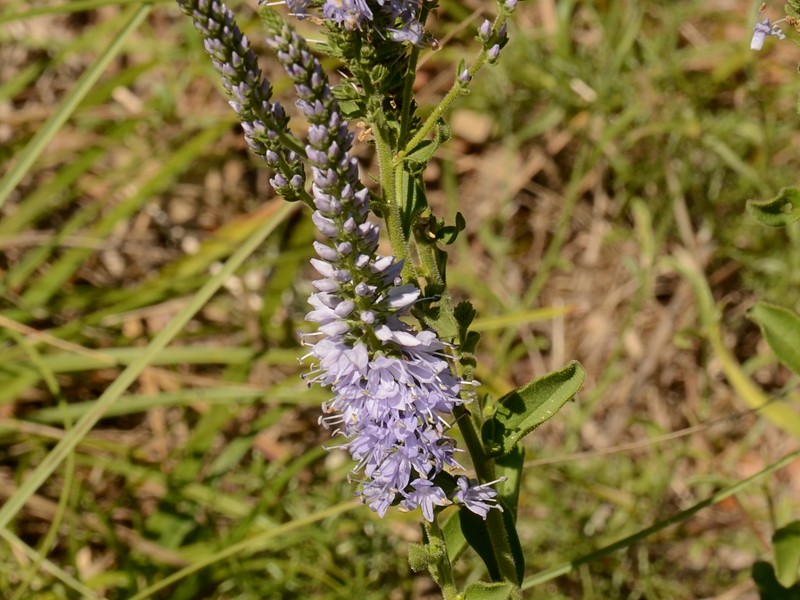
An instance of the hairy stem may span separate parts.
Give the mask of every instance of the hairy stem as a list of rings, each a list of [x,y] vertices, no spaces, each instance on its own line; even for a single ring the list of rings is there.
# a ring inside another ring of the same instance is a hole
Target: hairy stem
[[[409,142],[405,145],[404,149],[400,150],[395,157],[395,164],[399,164],[405,156],[425,139],[431,132],[455,99],[465,91],[463,85],[457,80],[448,92],[428,117]],[[474,77],[484,65],[487,59],[487,49],[483,48],[468,69],[470,78]],[[496,17],[492,27],[495,31],[504,24],[508,17],[504,14],[501,14]]]
[[[384,204],[384,216],[390,241],[394,255],[404,261],[403,270],[403,277],[407,280],[417,280],[418,276],[412,260],[409,243],[403,231],[400,199],[397,194],[395,172],[392,163],[392,148],[378,126],[373,125],[373,130],[378,158],[380,182],[382,188]]]
[[[428,544],[430,548],[437,548],[439,556],[435,563],[428,565],[432,576],[441,589],[444,600],[457,600],[459,596],[453,573],[451,564],[447,553],[444,535],[438,521],[434,518],[434,522],[424,524]]]

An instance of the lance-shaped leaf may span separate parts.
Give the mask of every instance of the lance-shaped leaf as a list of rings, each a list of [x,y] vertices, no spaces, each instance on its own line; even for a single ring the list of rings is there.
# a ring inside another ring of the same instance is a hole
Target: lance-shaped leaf
[[[424,140],[418,143],[415,147],[407,149],[404,156],[402,157],[402,161],[406,162],[415,167],[425,166],[433,156],[441,144],[450,138],[450,132],[443,120],[439,120],[436,125],[434,139],[432,140]]]
[[[783,227],[800,219],[800,188],[792,187],[786,187],[773,199],[765,201],[759,201],[751,200],[747,202],[746,207],[749,214],[764,226]]]
[[[585,377],[585,371],[577,361],[572,361],[564,368],[544,376],[512,392],[500,399],[498,407],[493,417],[485,422],[482,428],[482,437],[488,456],[498,456],[508,454],[523,437],[556,414],[565,403],[574,397],[582,385]]]
[[[517,533],[514,519],[507,507],[503,507],[502,519],[503,525],[503,531],[489,531],[488,522],[462,505],[458,514],[462,532],[464,537],[471,547],[476,551],[483,561],[492,580],[496,582],[503,580],[500,565],[502,558],[496,555],[491,540],[491,535],[504,535],[507,539],[510,552],[510,558],[513,562],[518,583],[522,581],[525,569],[524,556]]]
[[[407,238],[410,234],[412,226],[416,221],[418,216],[424,212],[428,205],[424,188],[417,177],[404,169],[398,168],[396,173],[399,189],[398,201],[400,202],[403,231]]]
[[[449,559],[451,564],[455,563],[462,553],[469,545],[462,530],[459,515],[459,509],[451,511],[443,521],[442,526],[442,532]]]
[[[798,580],[798,575],[800,571],[800,521],[794,521],[777,530],[772,537],[775,559],[776,572],[777,578],[781,585],[788,588],[794,585]]]
[[[779,359],[794,372],[800,375],[800,316],[785,308],[776,305],[760,302],[748,311],[748,316],[759,325],[768,344]]]
[[[503,503],[508,509],[512,517],[516,520],[518,502],[525,451],[524,447],[517,445],[508,454],[495,458],[495,475],[501,480],[495,486],[499,496]]]

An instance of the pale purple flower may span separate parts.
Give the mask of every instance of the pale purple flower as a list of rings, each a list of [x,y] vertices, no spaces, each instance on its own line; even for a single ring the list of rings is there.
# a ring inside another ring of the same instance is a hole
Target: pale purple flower
[[[502,507],[498,504],[496,498],[498,492],[489,486],[502,480],[494,481],[486,484],[478,485],[472,485],[466,477],[460,476],[457,480],[458,490],[455,495],[454,500],[463,504],[470,510],[485,519],[490,509],[496,508],[502,512]]]
[[[373,14],[365,0],[325,0],[322,10],[326,18],[342,26],[348,30],[360,29],[365,23],[373,20]]]
[[[316,3],[309,0],[279,0],[273,1],[259,0],[267,5],[286,4],[292,14],[302,19],[310,15],[309,6],[316,10],[319,17],[333,26],[349,32],[360,31],[365,33],[374,32],[382,38],[398,42],[409,43],[417,47],[422,47],[430,44],[432,39],[424,30],[424,26],[419,20],[419,0],[320,0]]]
[[[434,513],[434,506],[445,506],[451,504],[442,490],[426,479],[418,479],[412,482],[413,491],[406,493],[405,498],[401,503],[402,507],[408,510],[412,510],[418,506],[422,508],[423,516],[429,521],[433,521]]]
[[[308,15],[308,7],[310,3],[310,0],[285,0],[285,2],[290,11],[292,15],[299,18],[303,18]]]
[[[770,23],[770,19],[766,18],[762,21],[755,24],[750,46],[751,50],[757,51],[762,49],[767,36],[775,37],[781,40],[785,39],[785,35],[777,25],[779,23],[786,19],[781,19],[774,23]]]
[[[387,28],[387,32],[390,39],[397,42],[407,42],[417,47],[421,47],[426,45],[427,38],[422,24],[418,21],[411,21],[398,28]]]
[[[419,3],[418,0],[389,0],[385,2],[382,0],[375,0],[381,5],[392,20],[397,20],[404,24],[408,24],[417,19]]]

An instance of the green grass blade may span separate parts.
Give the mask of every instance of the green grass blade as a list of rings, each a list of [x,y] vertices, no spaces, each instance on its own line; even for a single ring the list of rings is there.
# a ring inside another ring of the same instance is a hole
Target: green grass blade
[[[45,6],[33,8],[23,12],[11,13],[0,15],[0,25],[10,22],[43,16],[64,14],[88,11],[108,6],[120,6],[128,4],[137,4],[142,2],[142,0],[76,0],[66,2],[62,4],[54,6]],[[171,2],[171,0],[148,0],[147,4],[167,3]]]
[[[0,207],[2,207],[16,186],[22,179],[33,164],[94,85],[121,49],[128,36],[139,26],[152,9],[150,4],[129,8],[130,18],[105,51],[90,68],[86,70],[64,99],[58,109],[34,136],[19,155],[16,163],[0,182]]]
[[[297,209],[296,205],[284,205],[276,212],[275,219],[265,223],[233,254],[218,273],[212,277],[208,281],[194,296],[191,300],[143,350],[141,354],[125,369],[97,400],[94,406],[56,446],[30,475],[17,491],[0,509],[0,528],[5,528],[28,500],[76,446],[81,438],[86,435],[104,414],[108,408],[114,404],[128,387],[134,382],[159,352],[164,348],[177,336],[190,320],[211,298],[221,287],[227,277],[231,276],[276,228],[285,219]]]
[[[59,499],[54,517],[50,523],[46,534],[38,547],[35,560],[28,566],[21,578],[21,583],[10,600],[21,600],[26,597],[34,579],[46,559],[48,553],[53,547],[67,512],[67,507],[75,478],[75,455],[71,451],[66,458],[64,483],[59,494]],[[11,334],[15,340],[25,351],[45,382],[50,393],[59,399],[59,408],[64,409],[66,404],[54,373],[43,364],[41,355],[31,343],[21,334],[12,330]],[[68,417],[64,417],[65,426],[68,430],[72,425],[72,420]]]
[[[23,230],[48,210],[53,210],[61,204],[59,196],[91,167],[104,151],[98,147],[94,147],[86,150],[72,163],[59,171],[51,181],[39,186],[24,200],[20,202],[13,213],[5,217],[0,224],[0,236],[10,236]]]
[[[675,259],[665,261],[671,263],[687,280],[694,290],[703,334],[721,364],[725,376],[735,391],[752,409],[757,411],[777,427],[800,440],[800,414],[791,406],[783,402],[772,402],[743,370],[737,359],[728,348],[724,342],[719,310],[715,303],[708,281],[691,253],[684,249],[675,250]]]
[[[26,253],[19,262],[11,267],[4,278],[0,283],[0,294],[8,289],[17,291],[24,286],[26,282],[30,281],[37,269],[47,264],[50,257],[57,249],[63,239],[79,232],[81,228],[88,224],[100,212],[100,206],[96,204],[87,207],[74,215],[48,240]]]
[[[762,478],[788,465],[800,457],[800,449],[788,455],[752,476],[737,483],[695,504],[691,507],[621,540],[590,554],[562,564],[525,579],[521,587],[525,590],[546,582],[568,573],[580,566],[609,555],[617,551],[628,547],[672,525],[686,520],[704,508],[714,505],[736,494]]]
[[[350,510],[362,504],[358,499],[342,503],[330,508],[290,522],[232,545],[189,566],[167,577],[130,598],[129,600],[144,600],[157,592],[186,577],[216,563],[241,553],[257,551],[274,538],[282,536],[293,531]]]
[[[47,559],[41,560],[42,569],[54,576],[62,582],[80,594],[82,598],[93,600],[100,600],[100,596],[87,587],[68,573]],[[0,537],[7,542],[10,546],[23,552],[32,561],[40,560],[40,557],[36,551],[8,530],[4,528],[0,528]]]
[[[165,162],[160,170],[134,193],[123,201],[100,220],[89,232],[90,237],[102,238],[110,234],[120,221],[130,217],[145,201],[166,188],[178,174],[187,168],[197,156],[208,148],[230,125],[226,122],[222,122],[203,130],[172,154]],[[24,295],[23,299],[28,305],[39,306],[44,304],[56,293],[61,290],[63,285],[94,250],[82,248],[73,248],[57,261],[52,264],[45,277],[40,278]]]

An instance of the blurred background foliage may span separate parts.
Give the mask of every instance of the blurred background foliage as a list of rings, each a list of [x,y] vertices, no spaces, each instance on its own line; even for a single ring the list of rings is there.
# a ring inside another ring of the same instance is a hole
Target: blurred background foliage
[[[192,24],[168,1],[143,9],[132,1],[5,2],[0,13],[0,453],[0,505],[6,502],[94,402],[253,232],[273,220],[278,226],[167,347],[150,358],[136,381],[19,511],[0,541],[0,590],[4,598],[82,598],[51,566],[73,577],[102,598],[436,598],[435,584],[406,566],[406,545],[420,538],[416,516],[393,512],[383,521],[352,501],[349,458],[321,448],[329,439],[316,422],[325,392],[303,384],[297,330],[305,330],[312,233],[307,213],[281,210],[261,165],[250,154]],[[798,406],[797,379],[775,361],[745,311],[759,298],[800,310],[800,228],[764,229],[745,214],[745,203],[798,183],[798,34],[753,53],[748,46],[759,3],[742,1],[532,0],[520,3],[499,65],[483,70],[450,114],[453,137],[424,174],[439,217],[465,213],[468,230],[449,251],[452,293],[475,303],[480,317],[479,379],[495,397],[575,358],[585,365],[588,381],[578,399],[529,438],[519,524],[529,575],[589,553],[754,473],[797,446],[797,439],[750,411],[725,377],[719,358],[707,341],[695,293],[670,256],[691,256],[719,305],[724,343],[758,386],[794,410]],[[764,482],[644,541],[527,592],[529,598],[756,598],[749,568],[770,554],[770,534],[799,515],[800,467],[796,462]],[[470,57],[476,29],[491,4],[480,0],[444,0],[429,24],[441,49],[424,53],[416,88],[424,112],[449,88],[460,58]],[[281,99],[292,112],[291,93],[265,48],[251,3],[230,2]],[[464,580],[481,577],[480,561],[468,556],[459,567]],[[357,150],[368,182],[373,156],[365,142]],[[170,584],[168,575],[202,562],[204,566]],[[766,14],[778,19],[783,8],[774,1]],[[316,26],[304,21],[299,28],[313,38]]]

